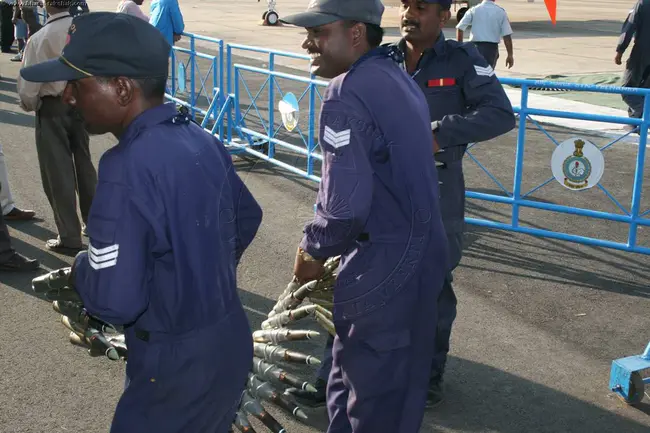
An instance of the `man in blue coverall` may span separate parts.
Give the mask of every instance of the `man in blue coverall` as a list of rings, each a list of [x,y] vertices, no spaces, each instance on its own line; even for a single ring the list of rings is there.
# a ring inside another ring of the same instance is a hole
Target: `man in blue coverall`
[[[296,257],[294,274],[301,283],[322,276],[324,260],[341,254],[341,261],[335,286],[333,312],[336,335],[333,342],[333,363],[327,390],[330,422],[328,433],[418,433],[422,421],[434,348],[437,299],[447,271],[447,240],[440,215],[438,181],[433,159],[430,121],[424,95],[393,59],[398,50],[379,46],[384,35],[380,25],[384,8],[380,0],[313,0],[306,12],[286,17],[282,21],[308,29],[303,46],[311,56],[311,73],[332,80],[324,93],[319,122],[319,143],[323,156],[322,180],[319,188],[316,217],[306,227]]]
[[[445,39],[442,29],[450,17],[451,0],[403,0],[400,9],[402,39],[398,43],[386,45],[401,51],[402,64],[426,97],[434,140],[440,185],[441,210],[450,249],[450,267],[438,303],[438,323],[432,322],[432,326],[437,326],[436,353],[432,369],[429,399],[430,406],[440,403],[443,397],[442,379],[449,348],[452,325],[455,319],[457,301],[452,286],[452,272],[461,260],[464,225],[465,189],[462,160],[468,143],[489,140],[512,130],[516,123],[511,103],[493,71],[472,43],[461,43]],[[331,347],[334,340],[330,339],[326,347],[322,366],[318,373],[315,385],[318,391],[314,393],[295,389],[290,391],[299,403],[311,407],[317,407],[325,403],[325,388],[331,365]]]
[[[404,68],[422,90],[427,100],[434,140],[435,157],[440,183],[442,215],[450,247],[450,268],[438,301],[438,319],[436,340],[436,355],[433,363],[428,403],[433,406],[441,402],[443,398],[442,380],[449,350],[451,331],[456,315],[457,300],[452,287],[453,271],[459,264],[462,256],[465,202],[465,187],[462,162],[468,143],[491,140],[515,128],[515,116],[510,102],[494,71],[472,43],[461,43],[444,37],[442,30],[450,17],[451,0],[403,0],[400,9],[402,39],[395,45],[404,55]]]
[[[164,100],[170,46],[158,30],[139,18],[125,14],[98,12],[75,17],[69,32],[70,39],[59,59],[22,69],[21,74],[26,81],[68,81],[63,98],[82,117],[89,134],[112,133],[120,142],[101,156],[96,194],[91,208],[88,225],[89,247],[75,258],[70,279],[82,299],[88,313],[114,325],[124,325],[129,354],[126,387],[115,411],[111,433],[226,433],[230,427],[253,360],[251,329],[237,293],[236,268],[239,258],[252,241],[261,222],[262,211],[235,171],[224,145]]]

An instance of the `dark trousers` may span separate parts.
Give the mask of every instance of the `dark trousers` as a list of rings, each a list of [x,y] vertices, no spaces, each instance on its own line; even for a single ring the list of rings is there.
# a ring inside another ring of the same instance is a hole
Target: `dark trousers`
[[[4,2],[0,2],[0,49],[5,52],[10,50],[14,42],[14,24],[12,23],[13,15],[13,6],[8,4]]]
[[[480,53],[485,59],[489,65],[495,68],[499,57],[498,44],[490,42],[474,42],[475,45]]]
[[[646,68],[636,66],[628,65],[624,73],[622,87],[641,88],[650,88],[650,79],[648,79],[650,72],[650,66],[644,67]],[[637,95],[622,95],[622,99],[628,106],[628,115],[632,118],[641,118],[643,114],[644,97]]]
[[[82,228],[77,212],[77,193],[79,196],[79,205],[83,222],[86,224],[97,182],[97,173],[92,161],[89,149],[89,137],[81,121],[72,115],[69,107],[58,98],[45,97],[36,117],[36,145],[44,191],[52,208],[57,229],[63,245],[74,248],[82,245]]]
[[[2,212],[0,212],[0,263],[4,263],[10,259],[14,254],[14,250],[11,243],[11,239],[9,235],[8,229],[3,217]],[[2,187],[0,183],[0,191]]]
[[[442,290],[438,298],[438,321],[436,329],[436,334],[435,345],[436,349],[433,361],[430,382],[434,384],[442,380],[450,347],[450,342],[452,327],[457,314],[457,300],[452,286],[453,276],[452,272],[449,272],[444,282]]]

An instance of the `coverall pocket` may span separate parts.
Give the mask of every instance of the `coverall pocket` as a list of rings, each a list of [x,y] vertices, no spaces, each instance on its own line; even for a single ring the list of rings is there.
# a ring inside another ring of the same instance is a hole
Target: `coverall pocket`
[[[452,114],[461,113],[463,108],[463,99],[460,88],[456,86],[446,86],[442,87],[434,87],[425,89],[424,93],[429,107],[431,120],[441,120],[445,115]]]
[[[343,369],[345,380],[358,399],[370,398],[379,396],[397,389],[408,387],[411,358],[411,330],[402,330],[381,332],[363,338],[349,348],[347,355],[343,355]]]

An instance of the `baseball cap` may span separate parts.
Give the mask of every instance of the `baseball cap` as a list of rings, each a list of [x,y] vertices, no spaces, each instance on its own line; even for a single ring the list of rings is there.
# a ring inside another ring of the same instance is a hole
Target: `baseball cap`
[[[282,18],[282,22],[305,28],[322,26],[336,21],[345,20],[357,21],[369,24],[381,25],[382,16],[385,8],[380,0],[311,0],[308,6],[307,11]]]
[[[92,12],[75,17],[69,29],[67,42],[60,57],[20,69],[21,77],[27,81],[40,82],[70,81],[95,76],[113,77],[118,76],[133,78],[149,78],[166,76],[169,68],[168,64],[171,47],[159,30],[147,22],[137,17],[122,13],[104,12]]]

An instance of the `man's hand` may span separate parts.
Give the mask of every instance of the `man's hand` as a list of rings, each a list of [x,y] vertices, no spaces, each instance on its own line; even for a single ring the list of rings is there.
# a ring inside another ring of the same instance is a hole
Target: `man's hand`
[[[512,68],[512,67],[514,64],[514,58],[512,55],[508,55],[506,59],[506,65],[508,69]]]
[[[174,34],[173,38],[174,42],[178,42],[181,38],[182,35],[180,34]]]
[[[300,248],[298,248],[295,260],[294,269],[294,274],[300,284],[304,284],[310,281],[318,279],[322,277],[324,273],[324,260],[319,260],[315,259],[305,252]]]
[[[617,52],[615,57],[614,60],[615,64],[617,65],[621,65],[622,63],[622,53]]]
[[[434,154],[440,151],[440,148],[435,135],[435,131],[433,134],[433,148]]]

